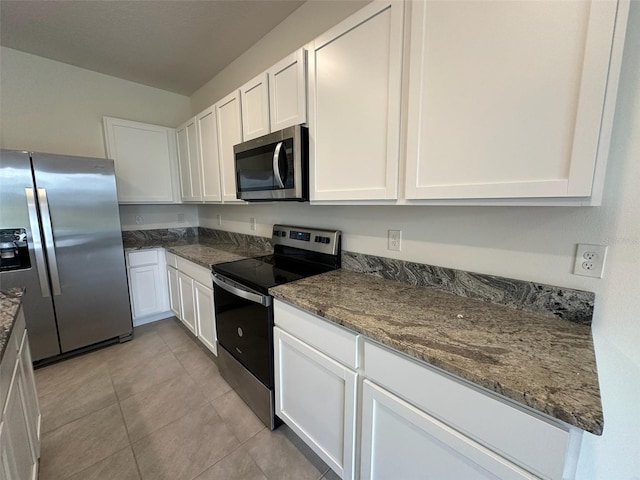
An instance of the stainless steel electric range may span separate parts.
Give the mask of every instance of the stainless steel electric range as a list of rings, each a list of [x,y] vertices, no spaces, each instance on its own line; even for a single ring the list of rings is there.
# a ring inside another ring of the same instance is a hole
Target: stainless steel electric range
[[[222,376],[265,424],[273,431],[281,422],[275,414],[274,391],[273,324],[273,299],[268,292],[268,288],[340,268],[341,232],[334,230],[322,230],[296,226],[274,225],[272,238],[274,253],[270,255],[225,263],[212,266],[213,273],[215,310],[218,344],[218,365]]]

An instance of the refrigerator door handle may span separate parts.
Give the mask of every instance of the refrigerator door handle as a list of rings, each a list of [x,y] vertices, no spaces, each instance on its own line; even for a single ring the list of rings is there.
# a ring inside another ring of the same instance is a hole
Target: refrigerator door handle
[[[52,285],[53,294],[57,296],[61,294],[61,290],[54,243],[52,225],[47,196],[46,189],[42,188],[38,188],[37,193],[42,221],[45,245],[49,265],[49,269]]]
[[[25,188],[25,193],[27,201],[29,219],[32,236],[32,240],[41,291],[42,297],[50,297],[50,292],[45,261],[43,248],[41,240],[41,235],[37,211],[35,196],[33,188]]]

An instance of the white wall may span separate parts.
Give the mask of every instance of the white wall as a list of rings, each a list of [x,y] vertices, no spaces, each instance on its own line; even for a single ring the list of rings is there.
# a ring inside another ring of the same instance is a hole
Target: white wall
[[[593,331],[605,419],[604,435],[600,437],[585,434],[577,478],[585,480],[640,480],[640,188],[638,184],[640,177],[640,2],[632,2],[630,20],[603,203],[601,207],[581,208],[555,207],[432,207],[316,206],[293,204],[199,206],[200,225],[209,227],[268,236],[273,222],[337,228],[344,231],[344,249],[373,254],[593,291],[596,295]],[[571,274],[576,243],[604,244],[609,246],[604,278],[598,280]],[[403,230],[402,251],[398,253],[386,250],[387,229]],[[250,217],[256,217],[259,226],[254,233],[249,227]],[[217,225],[217,214],[222,214],[222,226]]]
[[[123,231],[138,230],[190,227],[197,227],[199,223],[197,206],[187,204],[165,205],[141,205],[120,205],[120,220]]]
[[[174,127],[189,114],[189,97],[145,86],[7,48],[0,47],[0,126],[0,143],[2,148],[31,150],[43,152],[105,158],[106,152],[102,129],[102,116],[108,116]]]
[[[313,0],[305,3],[253,46],[210,81],[191,96],[191,115],[195,115],[244,84],[298,48],[304,45],[360,8],[371,0]]]
[[[94,72],[11,49],[2,46],[0,54],[0,143],[3,148],[105,158],[106,151],[101,118],[107,116],[173,127],[189,114],[189,97],[183,96]],[[187,220],[178,223],[176,207],[169,206],[165,215],[159,207],[137,206],[133,209],[121,207],[121,221],[124,229],[131,229],[135,223],[127,212],[144,213],[149,220],[142,228],[163,228],[167,226],[183,226],[189,223],[197,223],[197,212],[194,206],[182,206]]]

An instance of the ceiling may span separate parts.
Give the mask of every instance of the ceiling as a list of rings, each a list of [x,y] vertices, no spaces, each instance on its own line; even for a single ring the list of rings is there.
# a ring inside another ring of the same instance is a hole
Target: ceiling
[[[0,45],[105,74],[188,96],[192,94],[304,3],[303,0],[46,0],[0,0]]]

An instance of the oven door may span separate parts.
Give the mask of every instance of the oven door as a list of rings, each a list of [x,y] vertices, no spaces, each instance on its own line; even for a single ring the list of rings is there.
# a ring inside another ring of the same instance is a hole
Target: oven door
[[[223,348],[269,389],[273,389],[273,326],[272,297],[248,289],[218,274],[213,274],[216,325],[218,342]]]
[[[306,128],[299,126],[295,126],[234,146],[237,198],[250,201],[289,200],[306,200],[308,196],[308,191],[306,175],[307,164],[307,145]]]

